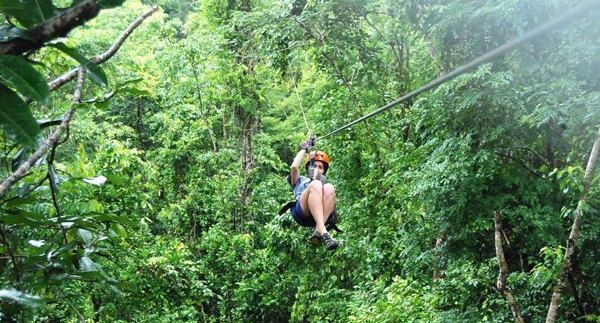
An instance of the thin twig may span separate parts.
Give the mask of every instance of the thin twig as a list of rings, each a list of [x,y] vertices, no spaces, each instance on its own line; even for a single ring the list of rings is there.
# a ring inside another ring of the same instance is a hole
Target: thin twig
[[[146,11],[128,26],[119,36],[111,46],[110,48],[103,53],[89,60],[97,64],[101,64],[113,56],[119,49],[123,43],[127,38],[145,19],[158,10],[158,7],[154,6]],[[48,85],[51,91],[56,89],[68,82],[74,79],[77,75],[77,68],[74,68],[48,83]]]

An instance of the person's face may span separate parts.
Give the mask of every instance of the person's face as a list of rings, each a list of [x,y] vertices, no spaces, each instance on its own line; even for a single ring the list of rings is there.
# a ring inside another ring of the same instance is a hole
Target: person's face
[[[321,161],[315,161],[314,164],[315,169],[322,175],[324,173],[325,169],[325,164]]]

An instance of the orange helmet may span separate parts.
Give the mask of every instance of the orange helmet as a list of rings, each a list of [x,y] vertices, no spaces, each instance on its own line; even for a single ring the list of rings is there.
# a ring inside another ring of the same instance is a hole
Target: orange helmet
[[[314,160],[316,161],[320,161],[324,163],[324,175],[327,171],[329,166],[330,160],[329,156],[323,151],[317,150],[319,151],[314,151],[310,152],[305,161],[305,169],[308,169],[308,166],[312,157],[314,156]]]

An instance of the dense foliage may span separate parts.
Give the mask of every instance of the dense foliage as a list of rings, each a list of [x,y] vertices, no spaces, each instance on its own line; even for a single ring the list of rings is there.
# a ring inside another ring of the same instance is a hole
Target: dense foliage
[[[68,34],[20,55],[0,55],[1,126],[0,175],[7,179],[56,127],[69,107],[77,108],[67,132],[26,175],[0,196],[0,320],[23,322],[285,322],[512,322],[513,316],[496,283],[498,268],[494,243],[494,211],[504,216],[504,249],[509,268],[507,282],[527,322],[544,320],[561,264],[570,227],[583,190],[582,176],[600,123],[600,25],[597,9],[499,58],[316,144],[333,158],[328,177],[335,185],[342,233],[334,233],[342,245],[333,253],[306,243],[311,230],[295,225],[289,214],[275,215],[281,204],[292,197],[285,179],[298,145],[309,133],[324,134],[357,118],[543,23],[579,3],[571,0],[532,1],[308,0],[151,0],[101,1],[98,15]],[[587,200],[574,264],[560,302],[558,321],[600,321],[600,176],[594,175]],[[25,11],[38,4],[40,15],[26,15],[0,0],[0,11],[8,18],[0,24],[0,41],[6,42],[22,36],[24,31],[83,1],[15,0]],[[126,27],[152,4],[162,8],[139,26],[111,59],[99,66],[88,59],[106,50]],[[75,81],[53,91],[45,83],[81,64],[87,70],[82,103],[71,103]]]

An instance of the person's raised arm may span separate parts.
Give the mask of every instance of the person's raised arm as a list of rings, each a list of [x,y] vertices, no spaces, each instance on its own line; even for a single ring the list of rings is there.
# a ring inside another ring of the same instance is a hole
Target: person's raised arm
[[[299,173],[299,169],[302,162],[307,149],[309,149],[312,145],[313,147],[313,142],[312,137],[310,137],[303,142],[299,145],[299,147],[300,151],[298,152],[291,165],[290,178],[290,183],[293,185],[298,179],[300,175]]]
[[[297,154],[292,164],[291,163],[290,178],[290,183],[293,185],[298,179],[300,175],[299,170],[300,165],[303,159],[305,154],[305,150],[300,150]]]

